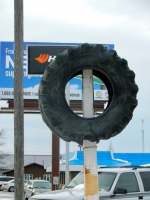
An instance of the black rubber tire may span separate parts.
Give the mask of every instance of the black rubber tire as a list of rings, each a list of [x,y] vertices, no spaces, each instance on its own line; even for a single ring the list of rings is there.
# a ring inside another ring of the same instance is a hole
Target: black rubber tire
[[[39,106],[43,120],[51,130],[55,134],[66,141],[73,141],[82,144],[84,140],[94,141],[99,142],[100,139],[108,139],[120,133],[124,129],[131,119],[133,114],[133,111],[137,105],[137,101],[136,96],[138,91],[138,87],[135,83],[135,73],[129,69],[127,61],[125,59],[121,59],[114,50],[108,50],[102,45],[97,45],[95,46],[87,44],[76,47],[71,47],[67,50],[57,56],[53,62],[49,64],[44,73],[39,88]],[[69,108],[65,98],[65,88],[68,81],[76,75],[81,74],[83,69],[93,69],[93,75],[98,77],[106,84],[109,95],[109,101],[107,109],[100,116],[93,118],[86,118],[78,116]]]
[[[14,192],[14,186],[11,186],[8,191],[10,192]]]

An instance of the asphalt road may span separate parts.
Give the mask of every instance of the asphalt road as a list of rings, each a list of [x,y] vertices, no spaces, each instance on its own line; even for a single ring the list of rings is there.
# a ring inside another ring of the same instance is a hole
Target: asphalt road
[[[14,200],[14,192],[0,191],[0,200]]]
[[[0,200],[14,200],[14,192],[0,191]],[[29,200],[30,200],[30,199],[29,198]]]
[[[14,200],[14,192],[0,191],[0,200]],[[30,199],[29,198],[29,200],[30,200]]]

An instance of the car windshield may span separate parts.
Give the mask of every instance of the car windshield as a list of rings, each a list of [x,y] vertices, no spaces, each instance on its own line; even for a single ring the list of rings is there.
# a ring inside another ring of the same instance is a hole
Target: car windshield
[[[33,188],[41,188],[50,189],[51,187],[51,186],[50,182],[44,182],[40,181],[42,182],[34,182],[33,184]]]
[[[13,178],[3,177],[5,178],[0,178],[0,181],[4,181],[7,182],[15,178],[11,177]]]
[[[102,190],[109,191],[111,188],[117,174],[118,173],[110,172],[99,172],[98,174],[98,178],[99,190]],[[73,188],[78,185],[81,184],[85,183],[84,182],[84,176],[83,172],[80,172],[68,185],[66,188]]]

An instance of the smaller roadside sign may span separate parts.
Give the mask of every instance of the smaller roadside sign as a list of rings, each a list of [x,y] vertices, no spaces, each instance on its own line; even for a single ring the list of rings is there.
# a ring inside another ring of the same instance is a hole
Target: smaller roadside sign
[[[44,71],[50,62],[51,62],[55,59],[57,55],[63,52],[69,48],[71,46],[77,46],[81,44],[75,43],[71,43],[73,44],[68,43],[64,44],[66,43],[59,44],[60,43],[53,45],[54,44],[40,45],[27,45],[27,71],[28,75],[43,75]],[[114,45],[109,44],[102,44],[108,49],[113,49],[114,47]],[[95,45],[94,43],[93,45]]]
[[[28,75],[43,75],[44,71],[50,62],[52,62],[59,53],[61,53],[70,47],[71,46],[45,46],[47,45],[41,46],[42,45],[38,46],[37,45],[35,46],[27,46],[28,58],[27,64],[28,68]]]

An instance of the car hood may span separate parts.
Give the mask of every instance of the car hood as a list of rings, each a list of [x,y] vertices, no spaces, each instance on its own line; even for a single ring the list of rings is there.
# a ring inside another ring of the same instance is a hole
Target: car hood
[[[78,200],[82,200],[84,196],[84,191],[82,190],[76,190],[64,189],[62,190],[57,190],[50,192],[45,193],[43,194],[35,195],[30,199],[34,200],[34,199],[38,200],[47,199],[51,200],[55,199],[59,200],[61,199]]]
[[[33,188],[34,192],[44,193],[45,192],[51,191],[51,189],[41,188],[34,188],[34,190]]]
[[[84,198],[84,190],[80,189],[63,189],[61,190],[57,190],[49,192],[43,194],[35,195],[30,199],[32,200],[83,200]],[[100,191],[99,195],[102,197],[103,196],[104,198],[108,196],[109,194],[110,196],[110,193],[105,191]]]

